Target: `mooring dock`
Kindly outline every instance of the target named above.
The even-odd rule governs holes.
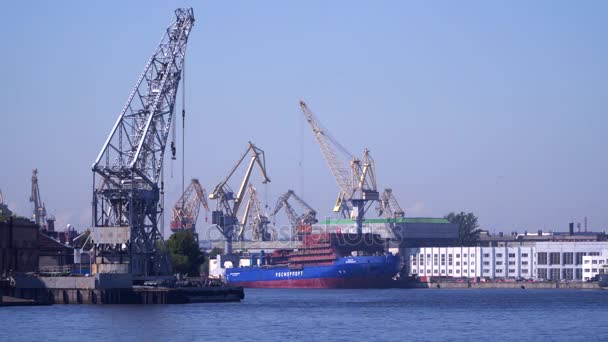
[[[215,287],[167,287],[145,286],[134,286],[129,283],[125,283],[121,278],[93,277],[45,277],[23,276],[15,278],[14,284],[10,286],[4,286],[2,290],[6,302],[0,305],[34,305],[57,304],[177,304],[198,303],[237,302],[244,299],[244,291],[242,287],[219,286]]]

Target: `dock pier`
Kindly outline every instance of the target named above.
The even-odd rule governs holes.
[[[0,300],[0,306],[17,305],[81,304],[176,304],[199,303],[238,302],[244,298],[244,291],[242,287],[167,287],[145,286],[132,286],[128,280],[117,277],[106,279],[98,277],[28,277],[16,277],[14,286],[3,286],[1,294],[5,300]]]

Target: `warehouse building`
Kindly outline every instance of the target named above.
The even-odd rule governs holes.
[[[38,267],[39,247],[38,249],[39,228],[35,223],[25,218],[12,217],[6,222],[0,222],[0,275],[7,273],[20,273],[33,272],[37,271]]]
[[[594,279],[599,275],[608,274],[608,249],[605,249],[597,255],[591,255],[583,256],[583,280],[590,280]]]
[[[450,223],[446,218],[409,218],[381,219],[365,219],[363,225],[363,232],[379,234],[383,239],[389,239],[400,242],[395,245],[402,247],[441,246],[453,246],[458,240],[458,232],[459,228],[458,224]],[[328,220],[322,221],[313,226],[313,233],[330,232],[356,233],[356,228],[355,221],[351,219],[341,219],[337,220]]]
[[[547,280],[585,280],[584,270],[591,267],[585,266],[583,257],[601,257],[608,248],[608,241],[598,242],[541,242],[529,243],[524,246],[478,247],[431,247],[409,248],[405,250],[406,262],[406,273],[412,276],[425,277],[501,278]]]

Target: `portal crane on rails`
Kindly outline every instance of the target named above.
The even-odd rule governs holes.
[[[164,210],[162,197],[164,185],[162,176],[164,153],[174,114],[177,91],[181,78],[188,39],[194,23],[193,8],[180,8],[175,11],[175,17],[165,31],[159,44],[147,63],[92,167],[93,175],[92,230],[95,252],[95,273],[129,273],[135,277],[145,278],[172,275],[172,268],[169,255],[164,247],[164,241],[159,228]]]
[[[310,233],[312,230],[312,225],[318,222],[316,215],[316,211],[301,198],[295,194],[294,190],[288,190],[287,192],[279,197],[273,211],[271,212],[270,216],[276,216],[280,210],[284,208],[286,214],[289,220],[292,230],[292,239],[296,240],[304,233]],[[298,214],[289,201],[292,197],[303,210],[303,214]]]
[[[378,209],[378,215],[384,218],[388,219],[385,225],[392,233],[396,239],[400,239],[402,235],[402,231],[400,229],[401,225],[397,221],[405,216],[405,211],[401,207],[398,202],[394,194],[390,188],[386,188],[383,192],[380,199]]]
[[[31,193],[29,201],[33,203],[33,218],[36,224],[41,228],[45,228],[46,222],[46,214],[47,216],[45,205],[42,201],[41,198],[38,180],[38,170],[34,169],[32,172],[31,183]]]
[[[370,154],[369,150],[365,149],[361,159],[357,158],[351,153],[334,138],[329,133],[320,123],[316,117],[308,107],[304,101],[300,101],[300,106],[307,122],[311,128],[323,155],[340,189],[340,191],[334,208],[334,212],[339,212],[345,218],[349,217],[354,219],[356,224],[357,232],[362,234],[362,226],[365,214],[373,202],[379,200],[379,193],[377,189],[375,171],[375,164],[373,159]],[[338,151],[350,159],[349,165],[350,169],[346,167],[344,162],[339,156]]]
[[[247,228],[252,232],[252,241],[271,241],[271,236],[268,230],[268,226],[270,221],[262,208],[258,197],[256,188],[251,184],[249,184],[247,194],[248,200],[242,217],[240,230],[237,235],[237,239],[240,241],[244,241],[244,233]]]
[[[396,219],[405,217],[405,211],[402,209],[392,191],[392,189],[388,188],[382,192],[380,200],[380,205],[378,208],[378,212],[379,216],[386,218],[394,218]]]
[[[228,174],[224,180],[217,185],[209,196],[209,199],[216,200],[216,210],[212,212],[212,222],[218,229],[225,239],[225,254],[232,254],[232,241],[235,236],[235,229],[239,228],[240,223],[237,217],[240,208],[245,199],[246,191],[254,166],[257,165],[261,172],[263,185],[271,181],[267,175],[264,151],[260,149],[252,143],[250,141],[248,147]],[[236,193],[231,189],[228,183],[231,178],[250,153],[251,155],[250,160],[243,179],[239,188]]]
[[[170,228],[173,232],[184,230],[189,230],[194,233],[196,229],[196,223],[199,215],[201,204],[206,211],[209,211],[209,209],[206,190],[203,188],[198,179],[192,179],[190,183],[173,207],[173,213]]]

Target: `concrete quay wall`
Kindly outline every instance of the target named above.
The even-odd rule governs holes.
[[[404,288],[416,288],[439,289],[589,289],[598,290],[602,289],[597,282],[444,282],[438,281],[440,282],[398,282],[395,287]]]
[[[83,290],[90,289],[124,289],[131,288],[133,280],[130,274],[97,274],[93,277],[47,277],[19,276],[15,277],[15,288],[33,289],[36,288],[43,289],[79,289]]]
[[[243,288],[237,287],[219,287],[217,288],[144,288],[120,289],[76,289],[72,288],[60,289],[26,288],[16,288],[5,290],[5,294],[16,298],[33,300],[44,304],[175,304],[221,302],[238,302],[244,298]]]

